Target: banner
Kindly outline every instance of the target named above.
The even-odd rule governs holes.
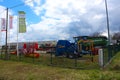
[[[5,18],[1,18],[1,31],[6,31],[6,23]]]
[[[9,29],[12,29],[13,27],[13,16],[9,15]]]
[[[25,12],[23,11],[19,11],[19,33],[25,33],[26,31],[26,27],[25,16]]]

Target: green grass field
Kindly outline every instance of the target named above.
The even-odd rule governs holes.
[[[24,55],[18,57],[15,55],[10,55],[9,59],[13,61],[17,61],[30,63],[34,64],[32,63],[36,64],[41,65],[49,65],[61,67],[74,68],[90,69],[97,69],[95,68],[99,69],[100,68],[98,64],[98,55],[94,56],[93,55],[94,59],[93,57],[93,61],[92,63],[92,58],[90,55],[85,55],[82,57],[76,59],[72,59],[61,56],[59,57],[54,57],[56,56],[52,55],[52,62],[51,59],[51,55],[49,54],[40,54],[40,57],[38,58],[25,57]],[[5,56],[4,54],[1,55],[3,59]]]
[[[49,61],[48,63],[49,58],[41,56],[41,58],[37,59],[35,59],[35,63],[33,64],[32,60],[29,60],[32,58],[28,58],[24,60],[24,58],[20,58],[23,60],[21,61],[17,61],[14,56],[11,56],[11,61],[0,60],[0,80],[120,80],[120,51],[114,58],[110,65],[108,65],[108,67],[106,69],[102,70],[98,67],[98,64],[92,62],[88,62],[88,60],[83,63],[84,62],[78,61],[78,66],[86,67],[92,67],[90,68],[78,69],[74,69],[59,67],[55,67],[46,65],[46,63],[48,64],[51,62]],[[62,60],[66,62],[70,62],[72,60],[68,59],[62,59]],[[68,65],[71,65],[73,62],[69,63],[65,63]],[[56,59],[54,59],[54,64],[57,64],[55,63]],[[61,61],[61,59],[61,58],[58,59]],[[62,64],[61,63],[61,62],[58,63]],[[42,62],[45,61],[44,63]]]

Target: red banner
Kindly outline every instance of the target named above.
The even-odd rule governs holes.
[[[9,29],[12,29],[13,27],[13,16],[9,15]]]
[[[6,23],[5,18],[1,18],[1,31],[6,31],[6,24],[5,26]]]

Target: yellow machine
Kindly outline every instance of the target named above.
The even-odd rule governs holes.
[[[92,40],[80,40],[77,42],[78,48],[78,52],[80,52],[84,54],[87,54],[94,50],[94,45]]]

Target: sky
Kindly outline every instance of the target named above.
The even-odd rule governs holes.
[[[102,33],[107,36],[107,32],[106,15],[105,4],[105,0],[0,0],[0,18],[6,17],[6,8],[10,9],[9,10],[9,15],[13,15],[14,16],[13,25],[13,29],[9,30],[8,35],[8,41],[12,42],[16,42],[17,40],[17,34],[18,34],[18,41],[22,42],[27,41],[43,41],[58,40],[62,39],[73,40],[71,39],[75,36],[79,36],[90,35],[96,32],[98,32]],[[120,14],[120,0],[107,0],[108,7],[109,21],[110,33],[116,32],[120,31]],[[26,14],[26,26],[27,30],[26,33],[21,33],[17,33],[17,24],[18,24],[17,19],[18,15],[18,11],[24,11]],[[1,32],[0,35],[1,39],[1,43],[4,43],[5,41],[5,32]]]

